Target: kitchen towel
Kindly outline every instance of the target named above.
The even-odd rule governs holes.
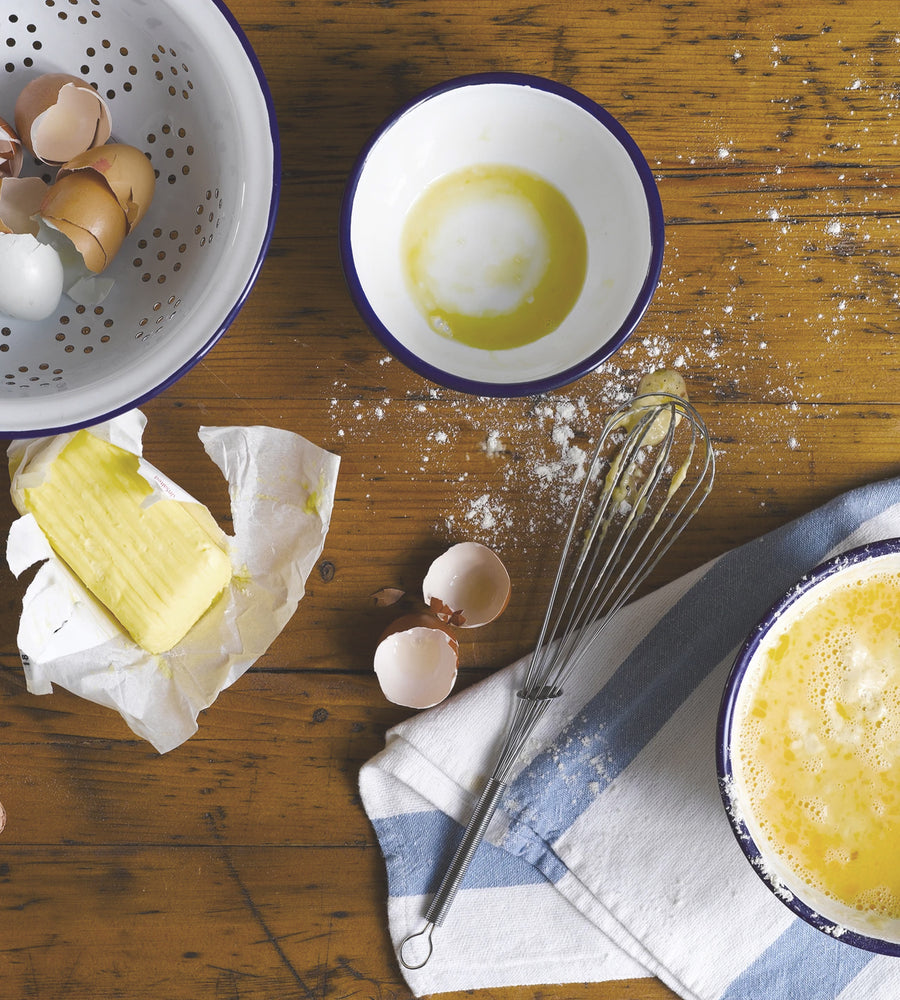
[[[900,995],[900,961],[846,945],[810,927],[773,896],[747,863],[731,831],[721,801],[715,767],[715,729],[722,689],[735,655],[752,627],[781,594],[823,559],[869,541],[900,535],[900,478],[862,487],[698,569],[624,608],[592,644],[590,666],[580,670],[543,718],[444,924],[433,932],[433,956],[419,971],[401,969],[416,996],[470,989],[657,976],[679,995],[692,1000],[894,1000]],[[423,915],[493,763],[527,658],[387,732],[386,748],[361,769],[359,790],[387,863],[389,924],[394,947],[424,924]]]

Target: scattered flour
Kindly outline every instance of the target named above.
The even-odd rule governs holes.
[[[789,140],[781,136],[785,112],[799,114],[813,80],[787,71],[798,64],[792,40],[779,38],[778,44],[723,44],[722,54],[741,73],[762,72],[775,79],[768,66],[781,66],[786,89],[772,94],[771,136],[766,172],[755,176],[756,190],[746,188],[740,135],[699,129],[695,147],[655,160],[655,172],[665,204],[666,188],[688,163],[723,172],[734,170],[750,225],[719,209],[718,221],[741,243],[731,252],[724,236],[711,256],[697,258],[694,244],[681,255],[683,226],[668,228],[660,285],[646,319],[610,361],[567,389],[528,399],[475,399],[437,388],[397,392],[395,397],[352,402],[348,385],[336,385],[330,407],[338,438],[371,434],[377,443],[389,428],[395,440],[406,441],[408,465],[390,466],[374,446],[364,475],[410,476],[426,471],[430,480],[454,484],[445,491],[447,509],[434,512],[436,532],[450,539],[474,538],[499,548],[508,543],[537,550],[567,525],[567,515],[582,485],[596,438],[608,413],[631,395],[643,374],[662,367],[679,369],[689,383],[701,382],[703,399],[738,401],[754,393],[741,441],[723,443],[720,459],[732,448],[756,448],[767,457],[769,471],[749,485],[731,488],[759,492],[779,474],[774,455],[793,465],[803,461],[803,424],[828,418],[838,411],[822,398],[829,382],[818,373],[832,371],[850,336],[876,337],[900,304],[900,297],[878,270],[897,248],[895,190],[890,168],[864,159],[865,125],[847,102],[847,118],[808,126]],[[900,109],[900,90],[849,71],[846,102],[877,101],[888,118]],[[791,196],[812,164],[823,181],[798,200]],[[815,299],[791,295],[815,279]],[[458,466],[460,439],[466,440],[466,461]],[[821,43],[842,46],[836,32]],[[392,364],[391,356],[382,356],[379,366]],[[523,515],[522,495],[530,498]]]
[[[499,430],[489,432],[483,446],[484,451],[489,455],[494,456],[502,453],[504,449]]]

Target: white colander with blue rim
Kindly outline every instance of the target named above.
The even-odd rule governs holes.
[[[0,437],[42,435],[89,425],[142,403],[177,380],[208,352],[232,322],[255,280],[271,239],[278,200],[280,171],[278,133],[271,96],[255,53],[232,15],[219,0],[36,0],[14,6],[19,13],[1,14],[5,59],[0,68],[0,116],[12,121],[16,96],[31,79],[43,73],[64,72],[85,78],[105,97],[112,113],[113,140],[132,144],[147,154],[158,178],[151,208],[104,274],[116,284],[99,306],[80,306],[64,295],[57,312],[43,322],[15,320],[0,314]],[[56,172],[27,156],[23,173],[52,178]]]

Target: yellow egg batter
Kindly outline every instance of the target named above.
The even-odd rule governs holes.
[[[887,918],[900,918],[900,572],[895,567],[869,577],[864,570],[847,574],[845,579],[823,589],[820,598],[803,599],[775,626],[759,650],[736,707],[734,771],[741,801],[749,802],[748,826],[760,845],[760,836],[805,884],[854,909]]]
[[[418,309],[437,333],[476,348],[492,350],[518,347],[536,340],[557,329],[576,303],[584,283],[587,265],[587,241],[581,221],[565,195],[538,175],[509,165],[479,164],[451,173],[429,185],[410,210],[401,237],[402,264],[408,290]]]

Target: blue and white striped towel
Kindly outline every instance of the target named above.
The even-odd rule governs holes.
[[[583,669],[547,715],[443,925],[434,934],[434,955],[423,969],[404,973],[415,995],[512,985],[595,981],[656,975],[682,997],[700,1000],[894,1000],[900,996],[900,959],[884,958],[833,940],[798,919],[768,891],[741,854],[722,809],[715,772],[715,725],[723,683],[737,650],[751,627],[781,593],[821,560],[860,543],[900,535],[900,479],[854,490],[818,510],[737,549],[625,608],[595,642],[595,672]],[[361,769],[361,796],[386,858],[389,888],[388,915],[393,945],[422,926],[424,911],[489,770],[526,662],[522,661],[388,732],[386,748]]]

